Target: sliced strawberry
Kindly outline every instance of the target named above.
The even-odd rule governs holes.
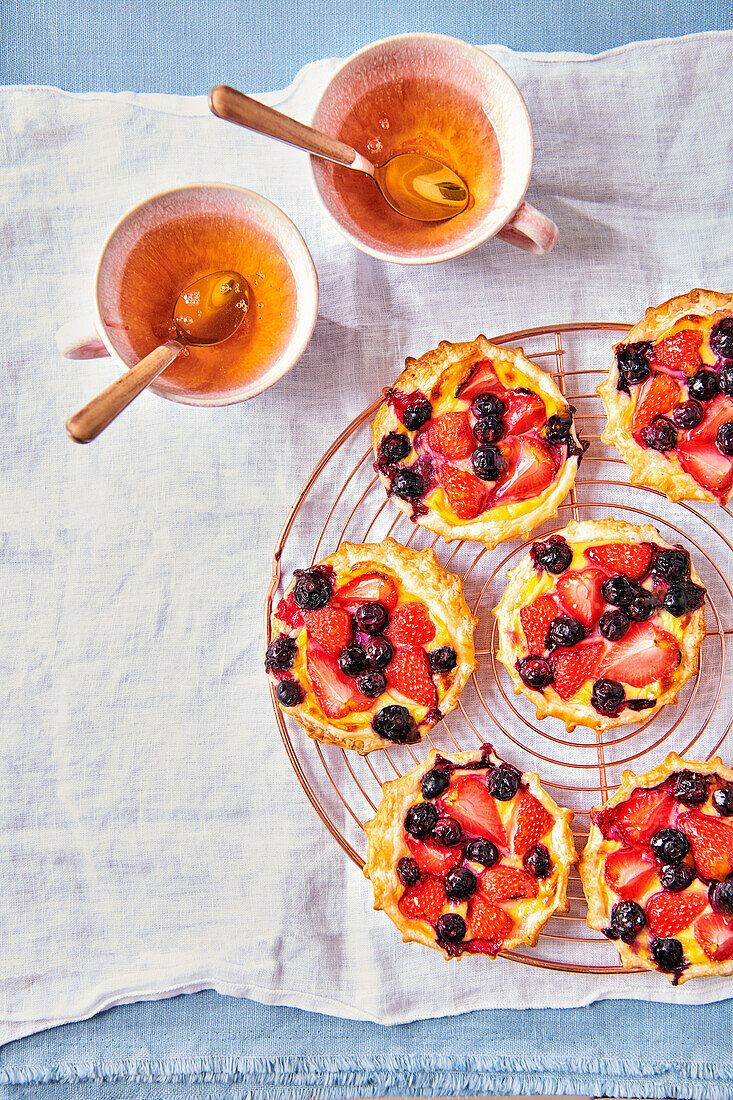
[[[360,692],[354,679],[345,676],[341,670],[336,659],[319,647],[309,646],[307,657],[307,669],[313,690],[325,715],[330,718],[342,718],[349,712],[361,710],[370,710],[375,702]]]
[[[609,543],[587,548],[585,552],[586,558],[603,569],[609,574],[623,574],[630,579],[635,580],[642,578],[648,573],[652,558],[652,547],[646,543]]]
[[[632,624],[621,640],[609,646],[600,668],[600,676],[638,688],[642,688],[671,674],[679,666],[680,652],[676,639],[670,634],[655,627],[650,621]]]
[[[507,468],[496,483],[494,504],[498,505],[518,502],[541,495],[555,479],[556,469],[553,457],[547,446],[541,440],[527,436],[520,436],[502,444],[500,448],[507,462]]]
[[[436,629],[427,607],[422,601],[412,601],[400,605],[393,611],[385,636],[394,643],[400,645],[418,646],[427,644],[435,637]]]
[[[628,800],[613,811],[611,819],[617,830],[628,843],[642,845],[646,844],[654,833],[669,825],[675,806],[674,800],[663,791],[638,788],[631,795]],[[606,836],[611,830],[606,830],[598,820],[599,825]]]
[[[643,850],[632,848],[622,848],[609,854],[605,862],[604,877],[609,887],[624,900],[638,899],[648,887],[656,873],[657,865],[652,856]]]
[[[502,395],[507,407],[502,416],[507,434],[517,435],[542,426],[547,419],[547,412],[543,401],[536,393],[517,390],[511,390]]]
[[[409,835],[405,835],[405,840],[422,873],[443,876],[463,859],[463,850],[461,845],[453,847],[445,847],[428,838],[421,841]]]
[[[476,447],[476,441],[469,423],[468,417],[465,412],[448,412],[435,417],[429,424],[422,437],[432,449],[448,458],[458,459],[468,457]]]
[[[482,896],[488,900],[495,901],[507,900],[520,897],[535,897],[538,893],[538,886],[537,879],[521,869],[506,865],[491,868],[487,870],[480,876],[479,889]]]
[[[637,396],[637,402],[633,417],[632,428],[635,432],[650,424],[654,418],[671,410],[680,402],[682,395],[679,385],[667,373],[653,373],[639,388]]]
[[[733,872],[733,826],[722,819],[704,814],[699,811],[691,811],[680,816],[676,827],[689,837],[696,869],[703,879],[722,881]]]
[[[494,954],[501,949],[501,944],[513,927],[513,920],[503,909],[484,898],[480,894],[476,894],[471,901],[468,912],[467,927],[467,939],[478,941],[487,945],[485,949],[481,948],[480,953]],[[475,946],[468,949],[475,951],[480,950]]]
[[[550,659],[554,677],[553,688],[562,699],[568,700],[590,679],[594,677],[604,650],[604,643],[597,641],[588,643],[584,641],[571,648],[557,650]]]
[[[482,360],[474,366],[463,383],[458,388],[456,396],[463,400],[472,401],[476,396],[486,393],[493,393],[498,396],[504,396],[505,389],[501,385],[495,372],[491,360]]]
[[[554,826],[554,819],[536,798],[531,793],[527,788],[520,788],[516,812],[513,842],[513,850],[517,855],[522,856],[546,834]]]
[[[652,369],[663,369],[681,372],[689,376],[695,373],[701,364],[700,347],[702,340],[702,332],[697,329],[684,329],[658,342],[653,348],[649,360]]]
[[[543,594],[531,603],[520,610],[520,619],[530,653],[541,655],[546,651],[545,640],[549,625],[557,615],[557,604],[554,598],[548,594]]]
[[[429,874],[422,876],[418,883],[407,889],[400,899],[398,904],[403,916],[409,919],[425,919],[433,923],[437,921],[447,900],[442,879]]]
[[[655,935],[666,938],[673,936],[691,925],[707,906],[707,898],[705,894],[660,892],[650,897],[646,903],[647,924]]]
[[[597,569],[586,569],[580,572],[569,570],[562,574],[557,580],[557,592],[564,611],[588,627],[594,626],[606,606],[606,602],[600,590],[606,578],[605,573]]]
[[[413,647],[401,647],[396,649],[393,659],[385,669],[388,687],[397,691],[419,705],[431,709],[437,703],[437,693],[424,649]]]
[[[309,640],[315,640],[329,655],[338,656],[345,647],[352,641],[352,626],[351,617],[347,611],[341,608],[328,605],[315,611],[305,611],[304,616]]]
[[[378,573],[369,573],[358,577],[337,589],[334,595],[340,604],[350,611],[354,611],[359,605],[369,602],[380,602],[390,613],[398,601],[398,589],[392,580]]]
[[[457,820],[468,835],[475,837],[486,837],[501,848],[506,847],[507,836],[493,797],[489,793],[485,780],[477,775],[464,775],[454,776],[448,790],[438,803],[440,809]]]
[[[723,455],[717,447],[715,441],[718,429],[725,423],[733,419],[733,398],[720,394],[707,404],[703,421],[693,430],[679,435],[676,454],[682,468],[704,488],[713,493],[727,492],[733,482],[733,458]]]
[[[280,620],[292,628],[298,628],[304,625],[305,620],[303,611],[296,603],[293,597],[292,592],[281,599],[274,613],[276,618]]]
[[[733,928],[724,919],[721,915],[711,911],[701,916],[694,925],[694,931],[695,937],[705,953],[710,959],[716,962],[729,961],[733,956]]]
[[[487,493],[484,482],[471,473],[449,463],[441,463],[436,472],[438,481],[442,487],[450,507],[458,518],[464,520],[470,520],[479,515],[485,509],[487,498]]]

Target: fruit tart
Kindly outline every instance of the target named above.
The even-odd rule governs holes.
[[[477,622],[463,598],[463,579],[443,570],[432,550],[415,551],[387,537],[381,544],[342,544],[338,551],[308,569],[298,570],[271,618],[271,638],[264,666],[276,684],[275,693],[279,703],[314,739],[367,753],[390,744],[413,743],[457,705],[459,694],[475,666],[473,635]]]
[[[525,695],[535,706],[538,719],[552,715],[565,721],[569,732],[578,724],[602,730],[632,722],[644,721],[672,700],[697,668],[699,649],[705,633],[704,606],[705,591],[686,551],[665,542],[653,525],[638,526],[610,518],[595,521],[571,522],[565,529],[543,541],[536,541],[517,567],[508,573],[509,584],[494,612],[499,623],[498,657],[513,680],[516,693]]]
[[[588,905],[587,924],[616,942],[624,969],[640,967],[665,973],[674,985],[702,975],[725,975],[733,973],[733,772],[717,758],[705,762],[684,760],[672,752],[660,766],[639,777],[625,770],[620,788],[601,809],[592,809],[590,834],[579,869]]]
[[[535,365],[520,351],[495,346],[480,335],[474,342],[455,344],[444,342],[418,359],[407,358],[405,370],[385,393],[385,400],[372,425],[376,469],[391,499],[411,519],[448,540],[466,539],[485,543],[488,548],[519,535],[526,538],[537,525],[554,514],[572,486],[586,444],[581,444],[574,428],[573,411],[550,376]]]
[[[446,757],[432,752],[426,762],[399,779],[385,784],[376,817],[364,826],[369,841],[364,873],[374,885],[375,909],[383,909],[399,929],[405,942],[414,941],[442,951],[447,959],[466,953],[490,955],[524,944],[535,946],[541,929],[556,911],[567,912],[566,889],[570,866],[578,859],[569,826],[573,812],[559,808],[540,786],[537,774],[523,774],[497,757],[489,744],[479,750]]]
[[[699,289],[647,310],[644,317],[615,348],[615,361],[606,380],[598,388],[609,419],[601,440],[616,447],[630,468],[632,483],[658,489],[674,501],[690,499],[727,503],[733,490],[733,296]]]

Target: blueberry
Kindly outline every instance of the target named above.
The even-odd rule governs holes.
[[[477,420],[473,426],[473,434],[479,444],[491,444],[495,443],[501,439],[504,433],[505,429],[504,423],[500,417],[494,416],[490,416],[485,418]]]
[[[695,400],[690,400],[674,408],[672,415],[672,419],[677,427],[684,430],[689,430],[697,426],[702,420],[704,415],[704,411],[701,404]]]
[[[517,793],[521,779],[520,773],[514,768],[502,762],[492,773],[488,781],[488,790],[493,797],[501,801],[510,801]]]
[[[486,867],[493,866],[500,858],[500,853],[494,844],[486,838],[479,838],[471,841],[466,847],[464,854],[465,859],[469,861],[478,863]]]
[[[293,598],[298,606],[307,610],[316,610],[326,605],[330,600],[332,593],[331,583],[325,575],[316,569],[301,572],[293,590]]]
[[[626,608],[626,613],[630,618],[636,622],[642,622],[646,621],[653,615],[660,605],[658,599],[650,592],[645,589],[641,588],[637,592],[630,604]]]
[[[362,693],[369,698],[376,698],[382,694],[387,688],[387,681],[383,672],[375,670],[369,670],[358,677],[357,682],[357,686]]]
[[[655,707],[657,704],[657,699],[635,698],[627,701],[627,708],[633,711],[638,712]]]
[[[642,429],[640,434],[645,445],[651,449],[663,452],[675,449],[677,442],[677,432],[673,423],[666,417],[658,416],[648,425]]]
[[[430,401],[426,399],[417,399],[406,405],[403,415],[403,422],[406,428],[411,431],[416,431],[430,420],[432,416],[432,407]]]
[[[467,929],[464,919],[457,913],[453,912],[449,912],[440,916],[436,924],[436,931],[439,939],[443,942],[450,944],[460,943],[465,937]]]
[[[616,361],[621,379],[628,385],[636,385],[646,380],[652,372],[647,358],[652,346],[649,342],[638,342],[629,345],[621,344],[616,351]]]
[[[733,420],[723,423],[719,428],[716,435],[716,445],[722,454],[729,456],[733,455]]]
[[[603,716],[616,717],[625,706],[625,692],[621,683],[607,679],[602,678],[594,681],[591,697],[591,705]]]
[[[613,906],[611,913],[611,928],[624,943],[632,944],[638,933],[646,924],[646,915],[642,907],[634,901],[624,900]]]
[[[506,466],[505,460],[498,448],[489,444],[485,444],[478,447],[472,452],[471,461],[473,471],[478,478],[485,481],[496,481]]]
[[[517,670],[523,682],[531,689],[541,691],[553,682],[554,676],[550,663],[544,658],[535,655],[531,655],[520,660],[517,664]]]
[[[421,781],[421,793],[425,799],[430,800],[438,798],[449,786],[450,778],[448,771],[444,768],[433,768],[424,774]]]
[[[477,396],[473,401],[471,405],[471,411],[477,419],[483,419],[492,416],[501,416],[504,412],[506,408],[506,404],[501,398],[489,393],[485,393]]]
[[[689,864],[683,862],[675,864],[668,864],[661,867],[658,873],[659,880],[664,890],[675,893],[683,891],[691,884],[695,877],[694,871]]]
[[[696,806],[704,804],[707,800],[709,794],[707,777],[701,774],[686,770],[676,774],[672,793],[680,801],[689,806]]]
[[[472,895],[476,890],[477,884],[476,875],[468,868],[460,866],[451,869],[446,875],[444,881],[445,891],[448,898],[455,899],[464,899]]]
[[[409,438],[404,433],[396,432],[391,432],[382,439],[378,452],[378,467],[382,472],[386,472],[407,456],[412,448]]]
[[[446,645],[428,653],[428,659],[430,667],[433,673],[440,674],[446,674],[452,671],[457,665],[457,656],[456,651],[450,646]]]
[[[637,588],[625,575],[621,574],[610,577],[604,582],[601,591],[604,599],[609,603],[619,607],[625,607],[631,604],[638,592]]]
[[[657,553],[651,567],[651,572],[661,577],[671,583],[684,579],[688,576],[690,568],[690,561],[689,554],[681,549],[663,549]]]
[[[534,846],[528,850],[523,859],[523,866],[526,871],[539,879],[544,879],[549,875],[552,865],[549,852],[546,846],[541,844]]]
[[[719,913],[725,918],[729,920],[733,920],[733,882],[729,881],[711,882],[708,892],[708,899],[713,910]]]
[[[699,369],[688,381],[688,389],[689,397],[701,401],[709,401],[720,391],[718,375],[714,371],[703,369]]]
[[[532,544],[531,551],[532,557],[536,567],[541,568],[550,573],[558,575],[564,572],[571,564],[573,555],[571,549],[565,540],[560,536],[553,536],[544,542],[536,542]]]
[[[397,864],[397,873],[400,880],[405,886],[413,886],[420,880],[421,876],[420,868],[414,859],[407,857],[402,857]]]
[[[733,362],[723,364],[719,373],[719,383],[721,392],[729,396],[733,395]]]
[[[727,784],[724,786],[716,789],[713,794],[712,803],[716,810],[721,816],[728,817],[733,815],[733,785]]]
[[[650,947],[653,957],[659,968],[664,971],[676,971],[681,969],[684,957],[682,945],[677,938],[657,938],[651,940]]]
[[[619,641],[626,633],[630,625],[630,620],[628,616],[624,611],[618,609],[613,611],[607,611],[601,615],[598,626],[600,632],[603,637],[611,641]]]
[[[386,667],[393,658],[394,652],[392,645],[387,639],[381,636],[376,636],[370,638],[366,644],[364,650],[368,666],[372,669],[380,670]]]
[[[687,585],[671,584],[664,595],[663,606],[675,618],[698,609],[704,603],[705,589],[688,581]]]
[[[652,853],[659,862],[665,864],[676,864],[681,862],[690,851],[690,843],[688,837],[682,832],[674,828],[664,828],[654,833],[650,842]]]
[[[410,743],[419,740],[419,733],[410,712],[403,706],[395,704],[385,707],[376,714],[372,720],[372,727],[377,734],[386,740],[399,744]]]
[[[710,335],[710,347],[720,357],[726,359],[733,359],[733,318],[728,317],[723,319],[712,328]]]
[[[431,833],[438,819],[438,811],[432,802],[422,802],[410,807],[405,818],[405,828],[408,833],[417,839],[422,840]]]
[[[424,481],[420,473],[411,467],[405,467],[397,470],[393,476],[390,491],[392,494],[404,499],[408,499],[419,498],[424,493]]]
[[[345,675],[355,678],[367,669],[367,663],[365,651],[359,645],[350,645],[343,650],[338,658],[339,666]]]
[[[440,817],[432,832],[432,836],[437,842],[446,847],[453,847],[463,843],[464,837],[461,826],[457,820],[449,817]]]
[[[555,445],[559,445],[567,442],[570,437],[573,419],[572,414],[569,410],[561,414],[551,416],[547,421],[545,428],[545,437],[548,443]]]
[[[378,602],[370,601],[359,606],[356,610],[354,617],[359,628],[363,631],[371,635],[379,635],[387,624],[388,616],[386,609]]]
[[[277,685],[276,694],[278,700],[283,706],[288,707],[296,706],[302,702],[305,697],[305,692],[303,688],[297,680],[283,680]]]
[[[283,671],[292,668],[297,652],[297,645],[294,639],[286,635],[278,635],[269,645],[266,652],[265,667],[268,671],[275,669]]]
[[[586,634],[584,626],[577,620],[569,616],[561,616],[554,619],[549,626],[546,637],[546,648],[551,649],[558,647],[572,647],[582,640]]]

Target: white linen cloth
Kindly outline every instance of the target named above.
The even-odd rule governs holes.
[[[36,86],[0,90],[3,302],[0,525],[2,536],[2,763],[0,794],[0,1041],[114,1004],[202,988],[349,1017],[395,1022],[489,1007],[572,1006],[611,996],[698,1004],[726,997],[731,985],[722,981],[695,982],[676,990],[654,976],[573,976],[480,959],[449,966],[435,953],[402,944],[390,922],[372,911],[370,887],[325,831],[297,782],[277,734],[262,666],[261,612],[276,535],[305,476],[341,429],[395,377],[406,354],[419,354],[439,342],[570,320],[635,319],[646,306],[696,286],[733,288],[731,180],[733,157],[733,32],[626,46],[598,57],[524,55],[490,46],[525,95],[535,128],[536,158],[528,199],[559,223],[560,241],[552,255],[538,259],[495,241],[455,262],[415,269],[383,264],[354,250],[323,217],[306,180],[305,155],[211,118],[204,98],[66,93]],[[90,447],[73,446],[64,435],[64,419],[119,372],[112,360],[69,363],[55,353],[54,330],[88,304],[97,255],[112,224],[131,206],[157,190],[202,179],[234,182],[264,193],[295,219],[313,253],[321,284],[320,317],[305,357],[279,385],[249,403],[218,410],[187,409],[146,394]],[[286,92],[264,98],[307,120],[335,61],[309,65]]]

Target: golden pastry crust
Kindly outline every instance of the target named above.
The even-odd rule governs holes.
[[[522,694],[535,705],[537,718],[556,717],[564,721],[569,733],[578,725],[589,726],[600,731],[631,723],[647,722],[664,705],[674,702],[680,689],[696,671],[700,646],[705,636],[704,607],[691,613],[688,623],[678,639],[681,660],[672,680],[660,694],[656,707],[637,712],[624,708],[617,717],[603,716],[588,704],[562,700],[555,692],[550,697],[525,685],[516,669],[517,662],[525,653],[523,637],[515,628],[518,612],[524,604],[523,593],[537,572],[529,552],[515,568],[507,573],[509,583],[499,603],[494,610],[499,626],[498,660],[504,665],[513,682],[515,694]],[[672,548],[651,524],[638,526],[609,517],[596,521],[573,521],[557,534],[566,540],[571,547],[580,543],[597,544],[612,542],[635,543],[652,542],[663,548]],[[692,564],[690,577],[695,584],[702,584]]]
[[[641,447],[634,438],[624,417],[632,399],[630,395],[617,389],[619,377],[618,368],[614,357],[608,376],[596,389],[604,404],[608,420],[600,441],[615,447],[629,467],[631,484],[651,487],[667,495],[671,501],[692,500],[719,502],[719,498],[701,485],[683,469],[676,457],[670,451],[667,457],[651,449]],[[733,314],[733,295],[697,288],[657,306],[648,308],[642,320],[632,327],[621,343],[633,343],[641,341],[656,342],[687,316],[699,316],[715,320]]]
[[[587,904],[587,925],[600,932],[609,927],[610,911],[603,876],[607,852],[603,851],[604,837],[598,826],[592,819],[588,839],[578,867]],[[686,770],[705,775],[718,775],[729,783],[733,783],[733,770],[724,765],[719,756],[706,761],[684,760],[672,751],[661,764],[647,773],[636,775],[628,769],[623,772],[621,785],[602,807],[604,811],[612,809],[627,801],[637,788],[647,789],[657,787],[675,773]],[[681,984],[693,978],[703,976],[724,976],[733,974],[733,961],[717,962],[708,960],[695,962],[677,975],[671,973],[666,975],[672,984]],[[619,939],[616,943],[622,965],[627,971],[640,968],[661,972],[655,962],[647,953],[639,954]]]
[[[418,600],[426,605],[435,624],[440,627],[447,639],[439,644],[450,644],[456,653],[457,663],[454,671],[438,679],[438,710],[441,717],[455,708],[462,689],[476,666],[473,636],[478,620],[469,609],[463,595],[464,579],[443,569],[432,549],[420,551],[409,549],[388,536],[381,543],[355,544],[344,542],[336,552],[317,563],[333,569],[337,583],[345,583],[362,574],[378,571],[396,582],[402,596]],[[371,711],[348,714],[344,719],[330,719],[319,709],[304,662],[299,677],[308,691],[301,705],[286,708],[284,712],[295,719],[314,740],[351,749],[362,755],[391,745],[372,729],[371,720],[375,711],[388,704],[398,702],[415,712],[415,706],[401,696],[393,698],[390,690],[377,698]],[[276,608],[271,617],[272,634],[291,633],[289,626],[277,617]],[[439,718],[429,721],[424,713],[419,715],[420,730],[423,735]],[[300,629],[299,651],[305,642],[305,628]],[[294,587],[295,578],[284,594],[286,598]]]
[[[417,801],[422,801],[420,783],[424,774],[434,766],[438,753],[433,750],[426,762],[400,778],[382,785],[382,798],[375,817],[364,825],[369,844],[363,874],[371,880],[374,892],[374,909],[384,911],[401,933],[404,942],[416,942],[440,951],[447,960],[453,957],[437,940],[433,927],[424,920],[406,918],[398,906],[405,889],[396,872],[398,860],[411,854],[404,838],[404,822],[408,809]],[[554,864],[549,891],[545,897],[519,899],[509,905],[514,909],[515,929],[503,943],[502,950],[510,950],[522,944],[535,946],[542,929],[555,912],[568,912],[567,885],[570,868],[578,860],[570,825],[574,815],[570,810],[560,808],[542,788],[536,772],[521,775],[522,782],[555,820],[549,839],[545,842]],[[477,760],[477,753],[471,751],[442,757],[459,766]],[[492,752],[487,752],[487,757],[495,767],[503,762]],[[449,911],[452,905],[448,901],[446,907]]]
[[[568,409],[568,403],[551,376],[526,357],[522,349],[510,349],[492,344],[480,334],[474,341],[461,343],[441,342],[437,348],[425,353],[417,359],[407,357],[405,367],[393,386],[384,391],[387,398],[394,389],[408,394],[418,389],[429,396],[451,381],[453,390],[476,362],[488,359],[522,373],[530,383],[529,387],[540,396],[553,411],[562,413]],[[472,520],[462,521],[458,517],[441,514],[432,507],[425,515],[414,517],[417,523],[439,535],[447,542],[459,539],[481,542],[490,550],[501,542],[517,537],[527,538],[538,525],[557,514],[558,508],[573,486],[578,466],[578,458],[574,456],[565,460],[552,483],[539,497],[522,503],[528,507],[512,506],[515,514],[508,514],[508,506],[492,509]],[[403,427],[393,407],[385,400],[372,423],[372,438],[375,457],[384,436]],[[390,499],[406,515],[412,519],[412,508],[409,502],[390,494]],[[390,482],[384,473],[378,471],[381,480],[389,494]]]

